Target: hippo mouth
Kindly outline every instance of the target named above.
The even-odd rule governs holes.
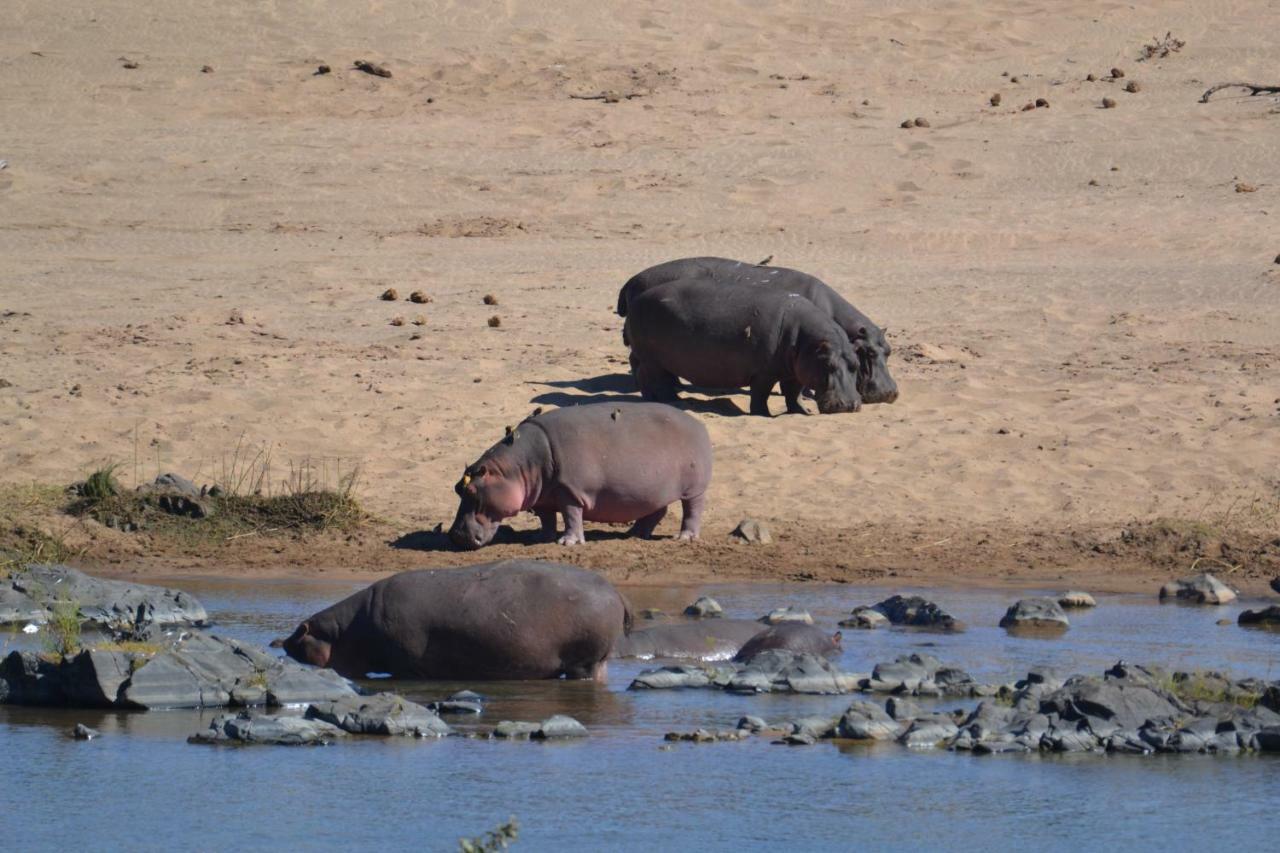
[[[496,534],[499,525],[495,522],[487,523],[473,515],[459,517],[449,532],[449,538],[454,545],[463,550],[476,550],[489,543]]]
[[[882,358],[859,353],[857,360],[858,367],[856,381],[859,393],[866,404],[894,403],[898,397],[898,389],[896,383],[888,374],[887,367]]]

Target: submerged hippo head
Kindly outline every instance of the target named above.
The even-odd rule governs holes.
[[[858,367],[856,381],[858,391],[864,402],[873,404],[878,403],[893,403],[898,398],[898,389],[896,383],[890,375],[887,366],[887,360],[891,352],[890,346],[883,332],[877,328],[859,328],[859,333],[852,342],[856,354]]]
[[[828,340],[822,340],[812,346],[801,349],[798,355],[796,365],[798,377],[804,386],[812,391],[820,412],[824,414],[858,411],[862,402],[857,385],[858,363],[851,347],[843,340],[834,343]]]
[[[285,651],[288,656],[300,662],[309,664],[319,667],[329,667],[332,651],[332,645],[329,641],[312,634],[310,621],[303,621],[295,630],[292,635],[284,640],[282,644]]]
[[[525,495],[521,478],[507,476],[489,459],[484,458],[468,467],[454,488],[460,499],[460,504],[449,535],[454,544],[463,549],[475,550],[490,542],[496,534],[501,520],[516,515],[521,511]]]

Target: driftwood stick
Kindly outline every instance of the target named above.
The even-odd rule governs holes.
[[[609,91],[597,94],[589,95],[569,94],[570,99],[600,101],[608,103],[616,103],[622,100],[628,100],[643,97],[643,93],[618,93]]]
[[[1263,85],[1247,83],[1220,83],[1209,88],[1202,96],[1200,100],[1201,103],[1207,103],[1211,95],[1221,90],[1229,88],[1244,88],[1250,90],[1249,96],[1254,96],[1265,93],[1270,94],[1280,94],[1280,85]]]

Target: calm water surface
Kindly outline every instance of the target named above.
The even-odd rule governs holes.
[[[492,698],[478,726],[568,712],[592,730],[588,742],[552,744],[468,740],[354,739],[326,748],[211,748],[185,744],[186,736],[205,727],[212,714],[182,711],[125,714],[0,707],[0,753],[6,764],[0,787],[0,849],[329,849],[342,848],[452,850],[459,836],[475,835],[515,815],[522,826],[515,850],[686,849],[714,850],[780,846],[802,850],[893,849],[1273,849],[1280,825],[1280,760],[1270,757],[988,756],[908,751],[896,746],[781,748],[759,738],[741,743],[665,745],[660,738],[667,730],[731,726],[742,713],[777,719],[840,713],[852,697],[742,697],[707,691],[627,693],[626,687],[643,662],[614,662],[608,686],[569,682],[479,684],[381,683],[422,702],[468,686]],[[1119,659],[1178,667],[1206,667],[1280,678],[1280,635],[1216,625],[1242,609],[1159,606],[1146,596],[1103,596],[1096,611],[1071,613],[1072,630],[1055,640],[1011,638],[994,625],[1016,594],[1005,591],[924,591],[970,627],[960,635],[941,635],[892,630],[846,632],[842,668],[866,673],[876,662],[921,649],[989,680],[1009,680],[1035,665],[1049,664],[1070,672],[1097,672]],[[223,634],[266,643],[360,584],[185,579],[175,583],[200,596]],[[830,628],[854,606],[903,590],[841,585],[755,585],[625,590],[636,608],[659,607],[674,613],[699,593],[711,593],[735,616],[754,617],[779,604],[803,607]],[[78,721],[101,729],[103,738],[79,744],[65,734]],[[946,709],[973,704],[947,700]]]

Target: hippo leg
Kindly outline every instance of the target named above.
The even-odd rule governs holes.
[[[677,538],[682,541],[691,541],[699,538],[702,514],[705,504],[705,493],[682,500],[682,519],[681,530]]]
[[[801,384],[791,380],[783,380],[781,383],[781,388],[786,404],[787,412],[791,414],[809,414],[801,404],[799,400],[802,389]]]
[[[667,512],[667,507],[664,506],[654,512],[637,520],[629,531],[629,535],[639,538],[648,539],[652,537],[654,531]]]
[[[633,374],[642,396],[645,400],[661,402],[675,402],[678,398],[676,377],[656,364],[639,359],[633,350],[630,361]]]
[[[541,524],[541,534],[544,539],[548,541],[554,541],[556,537],[556,510],[539,510],[536,512]]]
[[[582,507],[574,505],[566,505],[561,509],[565,522],[565,533],[556,540],[561,545],[570,546],[585,542],[585,537],[583,529],[583,512]]]
[[[776,381],[770,380],[755,380],[750,387],[750,414],[770,417],[768,400]]]

